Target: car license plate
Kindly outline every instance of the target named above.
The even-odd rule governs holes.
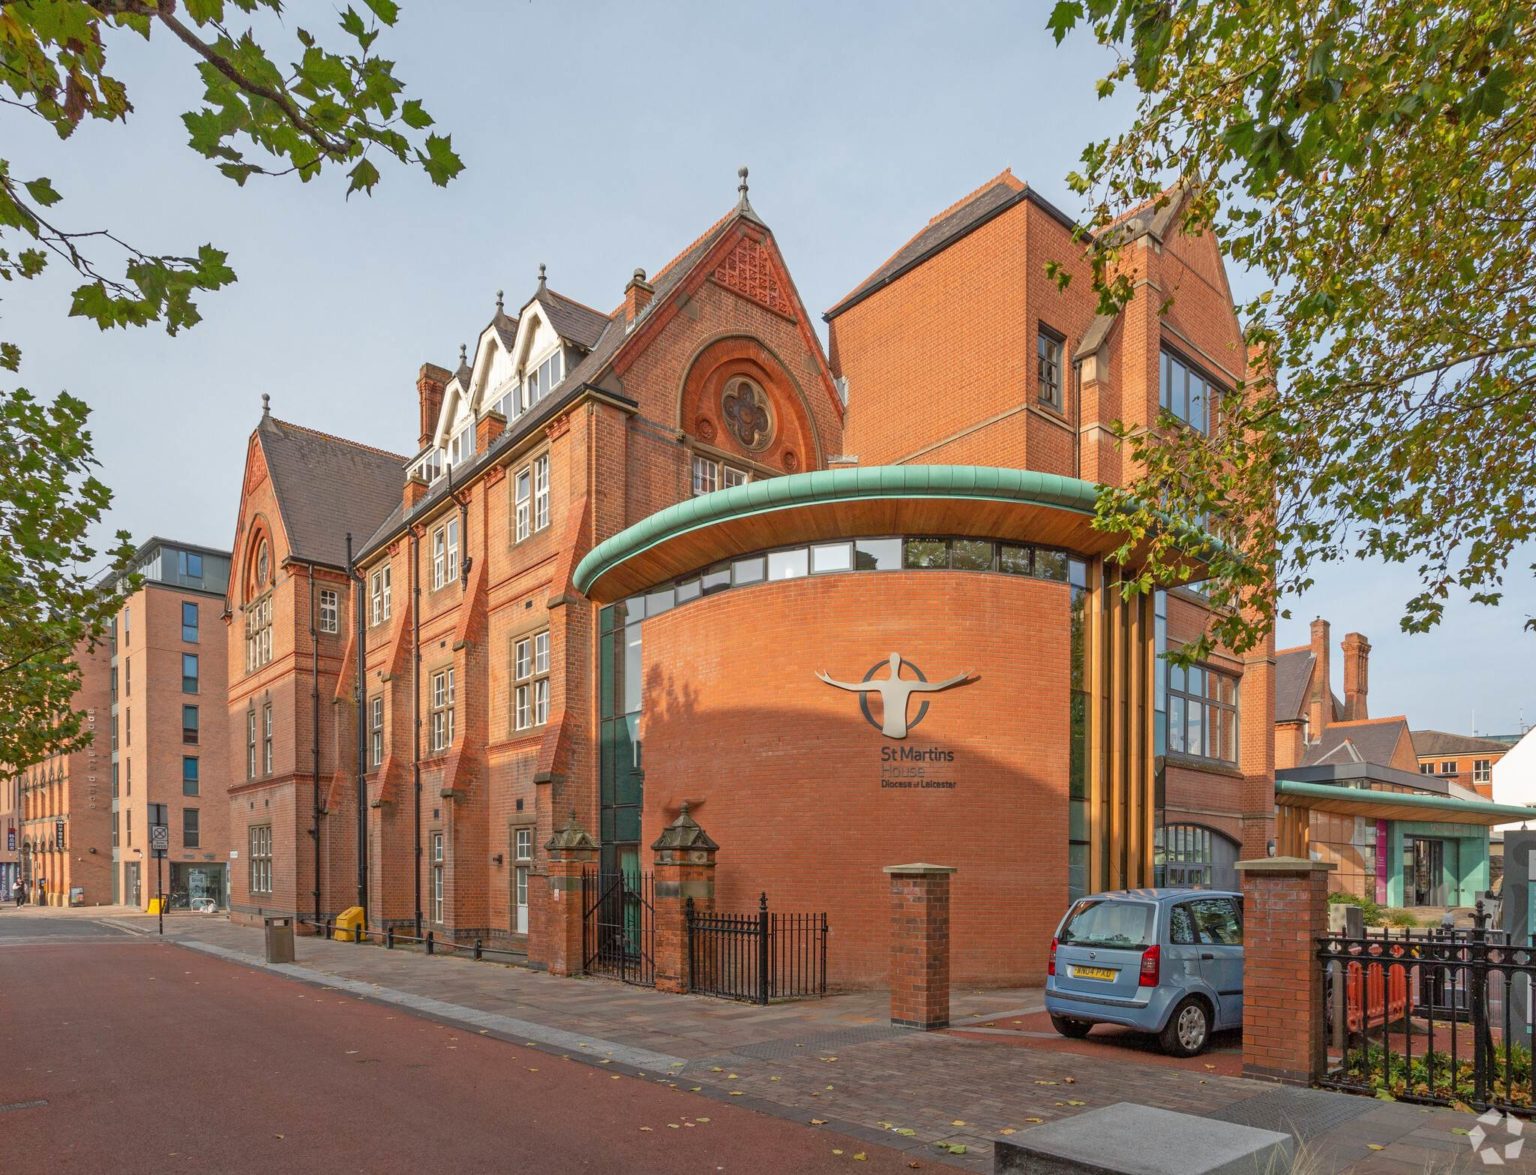
[[[1106,981],[1113,981],[1119,973],[1112,969],[1093,967],[1074,966],[1072,972],[1073,978]]]

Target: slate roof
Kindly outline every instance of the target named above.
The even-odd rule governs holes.
[[[1315,659],[1309,648],[1301,648],[1276,654],[1275,672],[1276,722],[1298,721],[1303,716],[1307,703],[1307,688],[1311,678]]]
[[[1510,749],[1509,744],[1486,738],[1470,736],[1435,730],[1415,730],[1410,732],[1417,754],[1421,756],[1433,756],[1467,754],[1479,752],[1505,753]]]
[[[355,552],[362,550],[359,544],[401,500],[404,457],[285,422],[264,414],[257,431],[294,558],[340,567],[346,567],[346,533],[352,532]]]
[[[1024,199],[1029,188],[1007,169],[1001,174],[933,218],[925,228],[913,237],[856,288],[825,313],[824,317],[829,320],[887,283]]]
[[[508,424],[504,433],[463,467],[453,471],[452,483],[457,487],[467,483],[506,448],[542,426],[602,375],[621,346],[634,333],[626,328],[622,305],[609,316],[546,288],[539,290],[529,302],[538,302],[550,316],[550,323],[562,337],[591,348],[548,395]],[[739,217],[762,223],[749,209],[738,207],[718,220],[650,279],[654,291],[647,309],[660,305]],[[402,468],[395,469],[391,506],[380,514],[376,527],[356,551],[371,553],[399,532],[405,521]],[[410,514],[415,516],[435,508],[449,492],[449,477],[435,482]]]
[[[1393,754],[1400,738],[1407,730],[1406,720],[1401,717],[1332,723],[1326,727],[1318,741],[1310,745],[1303,757],[1301,766],[1310,766],[1359,762],[1384,767],[1392,767]]]

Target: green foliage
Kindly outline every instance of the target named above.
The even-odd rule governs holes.
[[[1415,928],[1421,925],[1419,917],[1409,910],[1397,908],[1385,908],[1381,913],[1385,925],[1397,928]]]
[[[1412,1097],[1438,1099],[1465,1109],[1477,1097],[1470,1044],[1456,1059],[1448,1052],[1434,1051],[1409,1058],[1399,1052],[1388,1053],[1378,1044],[1369,1044],[1347,1053],[1343,1073],[1347,1080],[1367,1086],[1393,1098]],[[1511,1044],[1508,1054],[1500,1043],[1489,1052],[1489,1099],[1497,1104],[1527,1107],[1532,1105],[1532,1056],[1529,1048]]]
[[[1366,926],[1382,926],[1385,921],[1384,911],[1375,901],[1344,892],[1340,891],[1328,894],[1328,904],[1351,905],[1362,909],[1362,920]]]
[[[1536,126],[1536,7],[1506,0],[1062,0],[1047,23],[1057,41],[1080,25],[1117,56],[1100,96],[1129,81],[1139,92],[1134,119],[1122,134],[1088,145],[1071,185],[1092,200],[1096,224],[1134,206],[1183,200],[1186,230],[1213,233],[1227,257],[1265,279],[1268,288],[1240,308],[1252,357],[1249,380],[1219,396],[1209,439],[1163,418],[1152,430],[1120,426],[1123,443],[1145,474],[1137,486],[1103,496],[1099,525],[1150,546],[1149,583],[1170,578],[1202,553],[1198,539],[1161,526],[1165,513],[1191,522],[1213,519],[1227,546],[1215,552],[1206,590],[1219,610],[1211,637],[1239,650],[1255,647],[1274,626],[1277,597],[1306,591],[1319,565],[1355,556],[1415,566],[1421,589],[1406,605],[1401,626],[1415,632],[1437,624],[1452,593],[1496,603],[1514,548],[1536,536]],[[1132,296],[1131,263],[1113,232],[1085,236],[1101,311],[1112,312]]]
[[[89,410],[83,402],[64,393],[44,405],[24,389],[0,393],[0,448],[7,456],[0,464],[0,762],[18,768],[81,745],[90,737],[82,730],[82,715],[70,708],[81,675],[73,659],[77,649],[99,641],[116,608],[116,592],[89,574],[97,553],[86,543],[87,530],[101,521],[111,494],[94,476],[90,434],[85,427]],[[132,550],[124,533],[111,555],[113,569],[121,573]]]
[[[229,19],[281,16],[281,0],[0,0],[0,105],[45,122],[66,141],[84,120],[125,121],[133,109],[125,84],[109,72],[108,49],[126,36],[170,37],[184,47],[203,84],[201,107],[183,117],[190,147],[239,185],[256,176],[296,175],[306,183],[329,168],[346,170],[348,192],[372,193],[387,159],[419,169],[441,186],[464,167],[419,100],[406,97],[391,61],[373,52],[380,32],[399,18],[394,0],[365,0],[366,16],[349,6],[339,13],[340,49],[298,25],[284,65],[249,30],[230,27]],[[0,683],[0,763],[15,771],[87,739],[71,701],[80,678],[73,653],[102,639],[131,550],[121,532],[106,576],[92,581],[86,568],[97,555],[84,540],[109,507],[110,491],[95,477],[86,405],[65,393],[46,405],[24,389],[0,390]],[[36,279],[51,261],[61,261],[79,276],[69,310],[104,329],[161,323],[171,335],[200,321],[195,298],[237,280],[225,253],[209,243],[178,254],[145,251],[110,230],[70,228],[59,213],[63,197],[47,177],[22,174],[0,158],[0,280]],[[22,352],[0,340],[0,367],[18,372]]]

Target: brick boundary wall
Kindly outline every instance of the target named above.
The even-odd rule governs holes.
[[[1324,1061],[1324,987],[1316,953],[1316,940],[1327,933],[1327,897],[1333,864],[1299,858],[1281,857],[1238,862],[1244,896],[1244,987],[1243,1076],[1306,1086],[1321,1077]]]
[[[929,1030],[946,1028],[949,1023],[950,876],[957,871],[954,867],[918,863],[885,867],[883,871],[890,876],[891,933],[890,946],[890,1018],[893,1025]]]

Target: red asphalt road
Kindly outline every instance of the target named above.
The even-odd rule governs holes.
[[[0,1168],[63,1174],[108,1172],[365,1172],[736,1172],[894,1172],[938,1165],[927,1155],[911,1156],[641,1079],[427,1020],[396,1009],[159,943],[116,942],[0,947]]]

